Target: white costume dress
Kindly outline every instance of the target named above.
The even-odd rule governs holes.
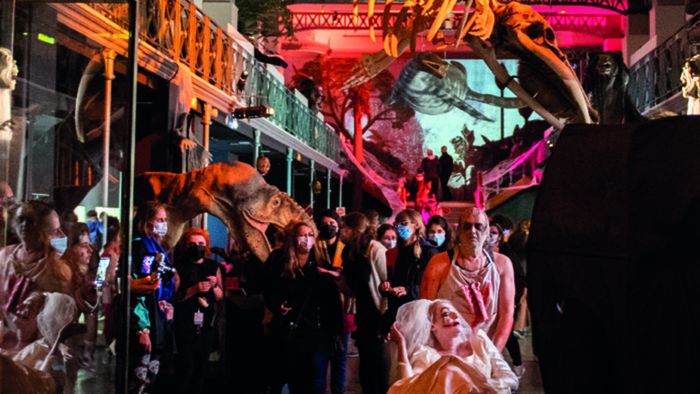
[[[509,394],[518,387],[518,379],[504,360],[499,351],[483,331],[477,330],[469,339],[473,352],[470,356],[463,358],[452,355],[441,356],[438,351],[428,346],[422,345],[411,355],[410,360],[413,370],[413,376],[404,378],[394,383],[389,390],[388,394],[431,393],[453,393],[457,394],[478,393],[488,393]]]

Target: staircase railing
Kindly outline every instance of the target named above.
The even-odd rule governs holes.
[[[653,108],[680,92],[681,88],[680,77],[685,60],[700,52],[700,15],[696,15],[678,31],[633,65],[630,70],[629,92],[636,106],[640,111],[645,112]]]

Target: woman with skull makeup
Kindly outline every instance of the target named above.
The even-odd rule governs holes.
[[[279,392],[283,383],[288,382],[291,394],[324,394],[326,389],[326,378],[330,356],[340,341],[343,331],[343,313],[339,291],[333,274],[320,266],[320,257],[316,242],[316,230],[311,223],[297,222],[290,225],[286,232],[286,241],[283,247],[272,252],[265,264],[265,281],[264,296],[266,305],[273,315],[270,325],[272,347],[277,352],[270,359],[272,392]]]
[[[441,393],[460,393],[483,392],[508,394],[518,388],[518,380],[502,357],[501,353],[482,330],[472,329],[460,315],[452,303],[446,300],[439,299],[434,301],[419,300],[408,303],[401,307],[397,315],[397,321],[392,327],[390,338],[396,344],[399,379],[390,388],[389,393],[393,394],[422,392]]]
[[[139,206],[134,221],[137,234],[132,243],[132,260],[130,276],[131,298],[131,313],[130,364],[132,368],[129,381],[129,389],[138,392],[154,384],[160,368],[160,354],[172,350],[172,338],[170,322],[173,318],[173,308],[170,303],[174,290],[174,271],[169,262],[168,252],[161,243],[167,233],[167,213],[164,205],[153,200]]]
[[[210,239],[208,231],[198,228],[191,228],[182,237],[176,249],[175,302],[175,336],[178,355],[176,359],[177,393],[202,393],[209,355],[212,349],[215,336],[215,319],[216,303],[223,298],[222,280],[218,264],[210,258]]]

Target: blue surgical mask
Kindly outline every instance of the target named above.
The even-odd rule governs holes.
[[[397,245],[397,240],[394,239],[389,242],[390,249],[392,249],[396,247]]]
[[[52,238],[50,241],[51,246],[54,248],[59,256],[63,255],[67,248],[68,244],[68,238],[64,236],[65,237]]]
[[[396,227],[396,229],[398,237],[402,240],[406,240],[411,236],[412,232],[410,226],[400,225]]]
[[[444,233],[437,233],[429,236],[429,239],[435,243],[437,247],[439,247],[443,245],[446,239],[446,234]]]

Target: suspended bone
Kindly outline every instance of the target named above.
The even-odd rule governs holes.
[[[480,55],[500,83],[508,88],[527,105],[541,116],[546,121],[558,130],[563,129],[565,124],[559,119],[547,110],[515,81],[509,76],[507,72],[498,62],[493,47],[488,46],[482,41],[476,37],[471,36],[468,41],[470,46]]]
[[[594,122],[594,113],[573,70],[558,46],[552,29],[545,19],[530,7],[516,2],[502,3],[497,0],[463,0],[467,6],[474,5],[473,10],[467,7],[458,34],[457,44],[463,36],[486,62],[501,84],[506,85],[521,99],[557,129],[561,129],[565,123],[558,118],[562,117],[567,121]],[[403,15],[394,26],[388,26],[386,7],[383,26],[387,58],[374,55],[363,56],[361,65],[346,83],[346,87],[355,86],[366,81],[387,67],[395,57],[402,53],[398,49],[405,37],[407,47],[411,37],[429,28],[429,36],[436,34],[446,15],[452,11],[457,2],[450,0],[435,1],[415,0],[403,3],[405,8],[409,2],[413,12]],[[527,91],[532,85],[522,86],[513,80],[497,62],[494,49],[485,44],[486,40],[511,49],[531,69],[538,70],[543,81],[536,85],[538,90]],[[533,99],[533,94],[542,100],[542,104]]]
[[[439,115],[450,111],[454,108],[458,108],[478,120],[493,121],[471,105],[467,101],[475,101],[508,108],[518,108],[524,106],[520,99],[506,98],[475,92],[468,87],[466,69],[458,62],[447,63],[433,54],[425,53],[419,55],[408,63],[401,72],[393,91],[391,100],[395,102],[403,102],[416,111],[432,115]]]

